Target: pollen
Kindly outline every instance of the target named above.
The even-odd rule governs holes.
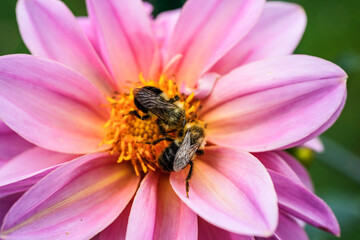
[[[165,136],[160,132],[156,117],[152,117],[146,120],[142,120],[129,113],[134,110],[138,110],[134,103],[133,89],[148,86],[156,87],[162,90],[170,99],[176,96],[180,97],[179,101],[185,110],[186,120],[190,121],[197,118],[197,113],[200,108],[200,102],[194,96],[194,94],[187,96],[180,94],[174,78],[168,78],[164,75],[159,77],[158,81],[146,80],[140,73],[139,80],[134,86],[124,93],[114,92],[113,96],[107,98],[108,103],[104,106],[110,109],[110,118],[103,126],[107,133],[100,145],[110,145],[109,154],[117,156],[117,163],[121,163],[127,161],[132,164],[135,172],[138,176],[145,174],[149,171],[155,171],[159,168],[157,160],[162,151],[169,145],[169,142],[163,141],[154,145],[152,142]],[[175,133],[171,133],[173,138],[176,138]]]

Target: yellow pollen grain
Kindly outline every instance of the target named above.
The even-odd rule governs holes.
[[[113,155],[117,155],[117,162],[120,163],[127,161],[132,164],[135,172],[138,176],[149,171],[154,171],[158,168],[157,159],[160,154],[170,144],[164,141],[155,145],[147,144],[145,142],[151,142],[160,138],[165,137],[160,133],[156,117],[152,117],[146,120],[141,120],[128,112],[135,110],[142,116],[146,115],[136,108],[134,101],[133,89],[148,86],[153,86],[161,89],[170,99],[179,94],[180,98],[179,103],[185,108],[186,119],[193,118],[196,114],[200,106],[198,100],[195,99],[194,94],[187,96],[181,95],[178,90],[174,77],[170,79],[163,75],[156,81],[152,80],[146,80],[140,72],[138,81],[128,92],[123,94],[115,92],[113,96],[106,98],[109,103],[102,105],[110,110],[110,118],[103,126],[106,131],[106,136],[100,144],[101,145],[105,144],[110,146],[108,152]]]

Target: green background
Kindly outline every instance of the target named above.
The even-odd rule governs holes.
[[[314,182],[316,193],[328,203],[335,213],[341,225],[341,239],[360,239],[360,157],[360,133],[359,129],[360,117],[360,109],[359,105],[360,99],[360,0],[293,0],[303,6],[308,16],[308,23],[306,31],[296,53],[306,54],[320,57],[331,61],[341,66],[348,74],[348,99],[343,112],[336,124],[324,134],[322,138],[325,144],[326,150],[324,154],[317,154],[311,159],[306,159],[306,163]],[[20,37],[16,22],[15,11],[16,0],[0,0],[0,55],[28,52]],[[186,1],[166,0],[150,0],[155,7],[154,14],[166,10],[180,7]],[[75,15],[80,16],[87,15],[84,0],[64,0]],[[338,239],[312,227],[306,227],[310,239]]]

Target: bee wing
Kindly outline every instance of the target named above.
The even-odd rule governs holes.
[[[175,156],[173,168],[174,171],[177,172],[181,170],[186,167],[193,158],[201,144],[202,143],[198,143],[191,145],[191,143],[190,132],[188,131],[185,136],[183,141]]]
[[[152,91],[148,90],[149,89],[142,88],[141,90],[136,92],[136,99],[146,108],[152,113],[157,116],[160,120],[165,121],[168,119],[168,113],[177,108],[175,107],[178,107],[174,104],[169,102],[165,99]]]

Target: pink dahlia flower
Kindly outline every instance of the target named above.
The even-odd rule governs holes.
[[[302,9],[294,4],[248,0],[189,0],[182,9],[163,13],[154,20],[149,16],[148,7],[138,0],[87,0],[89,18],[76,19],[63,3],[57,0],[19,0],[17,8],[18,22],[23,39],[33,55],[9,55],[0,58],[0,119],[14,131],[28,141],[38,146],[17,155],[0,168],[1,238],[6,239],[220,239],[308,239],[302,227],[304,221],[339,236],[340,230],[335,217],[329,207],[313,193],[310,179],[303,167],[283,150],[290,147],[299,146],[319,135],[334,123],[344,106],[346,95],[346,73],[336,65],[318,58],[302,55],[290,55],[300,39],[307,20]],[[205,125],[206,144],[203,155],[195,158],[188,199],[184,183],[190,166],[179,172],[163,172],[157,161],[159,156],[169,144],[163,142],[155,145],[145,143],[162,137],[155,116],[143,121],[127,113],[136,110],[132,88],[154,86],[159,88],[170,98],[180,95],[179,103],[185,111],[186,117]]]

